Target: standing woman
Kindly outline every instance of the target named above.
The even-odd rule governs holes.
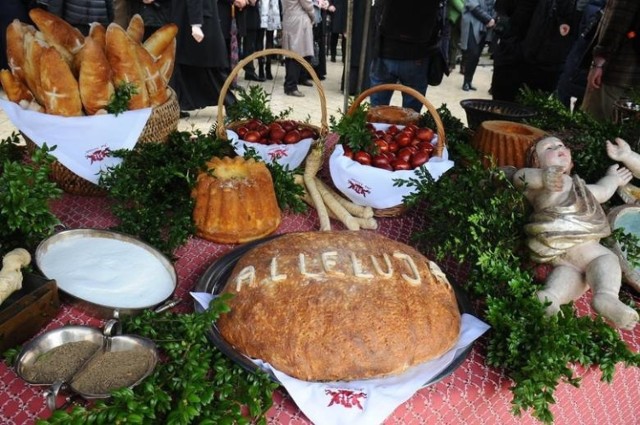
[[[181,0],[172,2],[172,19],[178,26],[175,70],[170,82],[171,87],[176,91],[183,117],[188,115],[185,111],[198,109],[208,106],[217,105],[221,90],[228,76],[229,60],[218,16],[218,10],[215,0]],[[224,101],[225,106],[235,102],[235,97],[229,91]]]
[[[464,80],[462,88],[463,91],[476,90],[472,85],[472,81],[483,49],[487,42],[490,31],[495,25],[494,13],[494,8],[495,0],[465,0],[461,24],[461,48],[463,52],[464,76]]]
[[[291,50],[309,61],[314,54],[313,39],[314,8],[311,0],[282,0],[282,11],[283,15],[282,28],[282,46],[284,49]],[[284,90],[286,95],[298,97],[305,97],[298,89],[298,83],[305,85],[312,85],[312,83],[305,81],[301,81],[303,67],[297,60],[290,58],[285,58],[285,73]]]
[[[263,40],[263,44],[256,47],[259,49],[263,48],[270,49],[274,48],[274,33],[282,28],[281,22],[280,1],[278,0],[261,0],[259,4],[260,6],[260,26],[264,33],[264,39],[259,36],[259,40]],[[259,64],[260,60],[264,61],[265,71],[265,76],[267,80],[272,80],[271,62],[272,58],[269,56],[259,58]]]

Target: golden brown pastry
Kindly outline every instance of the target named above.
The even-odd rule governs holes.
[[[2,69],[0,72],[0,82],[9,100],[16,103],[23,101],[31,102],[34,98],[32,94],[23,82],[10,71],[6,69]]]
[[[165,48],[157,59],[157,64],[161,74],[166,84],[170,81],[174,69],[175,63],[176,48],[177,42],[175,37],[172,42]]]
[[[144,74],[145,83],[149,96],[149,100],[150,106],[157,106],[163,104],[168,100],[167,81],[165,81],[157,63],[148,51],[140,44],[136,43],[136,51],[138,59]]]
[[[103,48],[93,38],[89,37],[85,39],[85,45],[77,56],[80,58],[79,75],[78,81],[80,97],[85,111],[87,115],[93,115],[102,110],[105,110],[114,92],[114,87],[112,81],[112,71]]]
[[[172,22],[161,27],[153,33],[145,40],[143,44],[145,48],[156,60],[162,53],[175,39],[178,29],[177,25]]]
[[[234,158],[214,158],[207,163],[207,171],[200,174],[192,194],[195,199],[195,205],[193,215],[198,236],[219,243],[243,243],[269,235],[277,229],[281,221],[281,214],[276,197],[270,172],[264,163],[238,156]]]
[[[24,33],[24,63],[25,83],[34,96],[38,103],[44,106],[44,102],[42,92],[40,74],[40,62],[43,51],[49,47],[47,43],[30,33]]]
[[[438,357],[453,347],[458,340],[461,318],[454,290],[438,266],[411,247],[373,232],[361,231],[324,231],[286,234],[260,245],[248,252],[237,262],[223,291],[234,295],[228,302],[230,312],[219,316],[217,326],[223,338],[242,353],[268,362],[279,370],[298,379],[310,381],[359,380],[398,374],[413,366]]]
[[[73,65],[73,55],[79,52],[84,42],[84,37],[80,31],[59,17],[41,8],[34,8],[29,11],[29,15],[37,27],[43,34],[46,41],[58,51],[69,65]]]
[[[103,49],[105,48],[106,29],[100,22],[94,22],[90,24],[89,32],[89,36]]]
[[[129,103],[129,109],[132,110],[144,108],[149,106],[149,98],[146,86],[144,73],[136,52],[136,47],[137,43],[133,41],[123,28],[113,22],[107,27],[106,36],[106,55],[113,72],[113,81],[115,87],[124,82],[132,83],[136,88],[137,92],[131,99]]]
[[[81,100],[77,81],[67,63],[56,49],[52,47],[48,47],[42,52],[39,69],[43,102],[46,113],[55,115],[68,116],[79,116],[83,115]]]
[[[140,14],[134,14],[131,18],[127,27],[126,32],[132,39],[138,43],[142,43],[144,34],[144,22]]]
[[[24,43],[24,32],[35,33],[35,27],[24,24],[17,19],[15,19],[6,27],[6,53],[9,67],[13,74],[21,80],[25,82],[24,60],[25,62]]]

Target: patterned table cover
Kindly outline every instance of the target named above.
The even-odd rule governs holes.
[[[484,362],[485,338],[480,338],[467,358],[455,372],[441,381],[419,391],[388,418],[379,418],[385,425],[398,424],[539,424],[528,412],[520,416],[514,416],[511,411],[511,380],[498,370],[488,367]],[[619,366],[612,384],[602,382],[599,370],[595,368],[587,369],[575,366],[576,374],[583,377],[579,389],[567,384],[560,384],[555,393],[556,403],[552,408],[556,424],[586,425],[603,424],[629,425],[640,423],[635,411],[640,404],[640,369]],[[0,424],[9,425],[32,424],[39,418],[49,417],[44,393],[47,387],[29,385],[15,374],[4,362],[0,362]],[[191,311],[192,303],[188,293],[195,285],[208,266],[235,246],[216,244],[194,237],[177,251],[175,265],[178,276],[178,285],[175,295],[185,301],[177,307],[179,311]],[[108,228],[117,222],[109,213],[108,199],[65,195],[62,199],[54,202],[51,208],[67,228]],[[278,388],[273,397],[274,404],[268,415],[268,424],[311,424],[284,390]],[[404,215],[399,217],[379,219],[381,234],[406,243],[414,230],[424,225],[424,218],[418,215]],[[100,327],[104,323],[69,304],[63,302],[58,314],[41,332],[69,324],[86,324]],[[306,214],[285,215],[277,233],[318,229],[318,221],[314,211]],[[635,352],[640,348],[640,326],[634,332],[620,331],[624,339]],[[455,268],[443,267],[453,280],[463,278],[465,272]],[[589,311],[587,296],[575,303],[580,311]],[[338,223],[332,222],[336,229],[342,228]]]

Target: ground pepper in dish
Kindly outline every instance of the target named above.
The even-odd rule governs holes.
[[[31,382],[43,384],[47,383],[51,384],[57,381],[67,382],[91,356],[95,352],[100,349],[100,345],[90,341],[78,341],[64,344],[54,348],[42,354],[37,358],[32,367],[25,370],[25,378]]]
[[[89,363],[72,381],[71,386],[78,392],[85,394],[107,394],[116,389],[131,386],[144,376],[147,371],[152,360],[152,354],[145,350],[139,349],[134,350],[105,352],[93,358]]]

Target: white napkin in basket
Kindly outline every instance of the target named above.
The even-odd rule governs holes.
[[[0,99],[0,105],[14,125],[30,139],[40,147],[45,143],[50,147],[57,146],[52,153],[60,163],[77,175],[95,184],[98,183],[100,171],[119,164],[121,159],[104,155],[108,152],[120,149],[133,149],[152,111],[152,108],[129,111],[116,115],[110,114],[76,117],[62,117],[24,109],[15,103]]]
[[[410,398],[427,383],[448,367],[460,352],[465,349],[491,327],[470,314],[463,314],[459,339],[455,347],[440,357],[413,367],[401,374],[392,377],[346,382],[311,382],[295,379],[277,370],[261,360],[252,359],[253,362],[265,370],[270,370],[285,388],[302,412],[316,425],[376,425],[381,423],[400,405]],[[190,293],[205,310],[214,295],[207,293]]]
[[[415,170],[390,171],[370,166],[363,165],[345,156],[343,145],[338,144],[330,156],[329,163],[331,178],[337,189],[356,204],[382,209],[394,207],[402,204],[405,197],[415,191],[415,187],[404,186],[400,187],[394,186],[394,180],[408,180],[412,178],[417,178]],[[431,157],[427,163],[423,165],[430,174],[434,180],[438,180],[442,174],[454,166],[454,162],[448,159],[448,152],[445,146],[441,157]],[[372,123],[377,130],[386,130],[391,124]],[[401,129],[405,126],[396,126]]]
[[[232,130],[227,130],[227,136],[233,146],[235,151],[238,155],[243,156],[247,147],[255,149],[257,154],[262,158],[264,162],[269,163],[277,162],[283,166],[288,166],[290,170],[293,170],[301,165],[309,152],[313,139],[309,138],[303,139],[294,144],[278,144],[268,145],[257,143],[248,142],[240,139],[237,133]]]

